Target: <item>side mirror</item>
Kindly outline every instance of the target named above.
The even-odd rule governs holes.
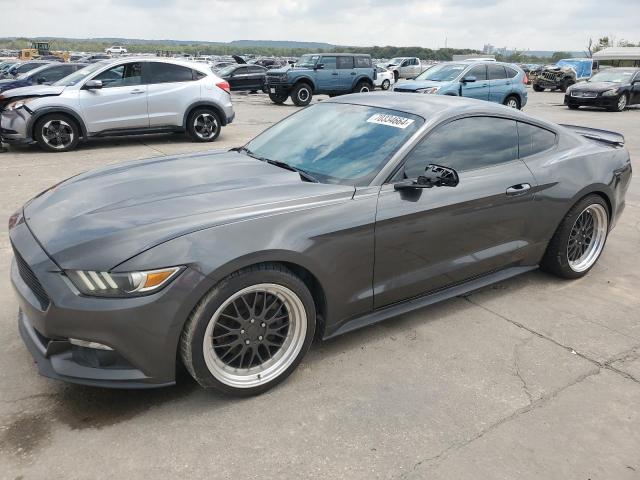
[[[37,84],[43,84],[48,81],[47,80],[45,77],[38,77],[36,80]]]
[[[323,69],[324,69],[324,64],[320,63],[318,64],[316,64],[315,68],[316,70]]]
[[[467,76],[462,79],[463,84],[464,83],[472,83],[477,81],[477,78],[474,76]]]
[[[458,185],[459,179],[457,172],[453,169],[437,165],[429,164],[425,170],[424,175],[419,176],[416,181],[410,180],[405,181],[394,184],[394,190],[417,189],[428,188],[445,186],[450,187],[454,187]]]
[[[98,89],[102,89],[103,87],[103,82],[99,80],[90,80],[85,83],[84,88],[90,90]]]

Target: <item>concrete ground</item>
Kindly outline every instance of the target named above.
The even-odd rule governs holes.
[[[0,246],[0,477],[10,479],[105,478],[298,478],[561,479],[640,479],[640,176],[636,174],[627,197],[627,208],[595,269],[580,281],[564,281],[536,272],[314,346],[297,371],[281,386],[259,397],[239,400],[204,391],[184,376],[174,388],[151,391],[112,391],[68,385],[40,377],[18,334],[16,320],[17,307],[9,281],[10,249],[4,225]],[[0,217],[5,219],[25,201],[52,184],[84,170],[120,161],[212,148],[172,135],[95,141],[69,154],[45,154],[36,148],[14,149],[0,155]],[[615,130],[625,134],[637,173],[640,169],[640,107],[621,113],[565,109],[560,93],[531,93],[527,112],[550,120]],[[238,146],[277,120],[297,110],[293,105],[274,106],[263,96],[234,95],[238,121],[223,131],[215,147]]]

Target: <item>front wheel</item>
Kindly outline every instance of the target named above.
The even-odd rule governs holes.
[[[313,93],[311,87],[305,83],[301,83],[296,86],[291,93],[291,97],[295,105],[303,107],[308,105],[311,101]]]
[[[382,90],[387,90],[389,89],[391,84],[389,79],[386,79],[382,82],[381,86]]]
[[[269,97],[272,102],[276,104],[282,104],[287,100],[288,96],[286,93],[279,92],[273,93],[269,92]]]
[[[64,152],[72,150],[77,146],[80,134],[79,129],[75,121],[69,116],[62,114],[53,113],[42,117],[36,123],[34,129],[34,137],[39,146],[44,150],[50,152]]]
[[[289,270],[279,264],[263,264],[239,271],[228,277],[210,291],[199,303],[186,322],[180,341],[180,353],[184,364],[196,381],[204,387],[212,387],[222,392],[242,396],[256,395],[273,387],[285,379],[296,368],[309,348],[314,337],[316,314],[313,299],[306,285]]]
[[[217,113],[211,109],[203,108],[199,108],[191,112],[187,120],[187,132],[190,138],[197,142],[213,142],[218,136],[221,129],[221,122]]]
[[[622,93],[618,98],[616,104],[611,110],[614,111],[621,112],[625,110],[627,106],[628,102],[628,98],[626,93]]]
[[[541,264],[542,269],[563,278],[573,279],[583,277],[595,265],[605,245],[608,233],[609,217],[607,205],[601,196],[593,194],[582,199],[567,213],[554,235],[547,248]]]

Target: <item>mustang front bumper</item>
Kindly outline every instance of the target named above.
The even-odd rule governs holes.
[[[164,289],[152,295],[127,298],[100,298],[85,296],[79,293],[54,261],[50,259],[28,228],[24,222],[9,230],[14,253],[11,269],[11,278],[20,306],[19,329],[24,342],[37,363],[40,374],[73,383],[115,388],[149,388],[165,386],[175,383],[178,341],[185,321],[206,287],[201,274],[189,267]],[[112,349],[108,350],[80,346],[82,341],[99,343]]]

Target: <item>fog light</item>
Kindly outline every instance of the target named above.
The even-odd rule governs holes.
[[[96,342],[81,340],[79,339],[69,338],[69,342],[74,345],[86,348],[111,351],[114,350],[110,347]]]

